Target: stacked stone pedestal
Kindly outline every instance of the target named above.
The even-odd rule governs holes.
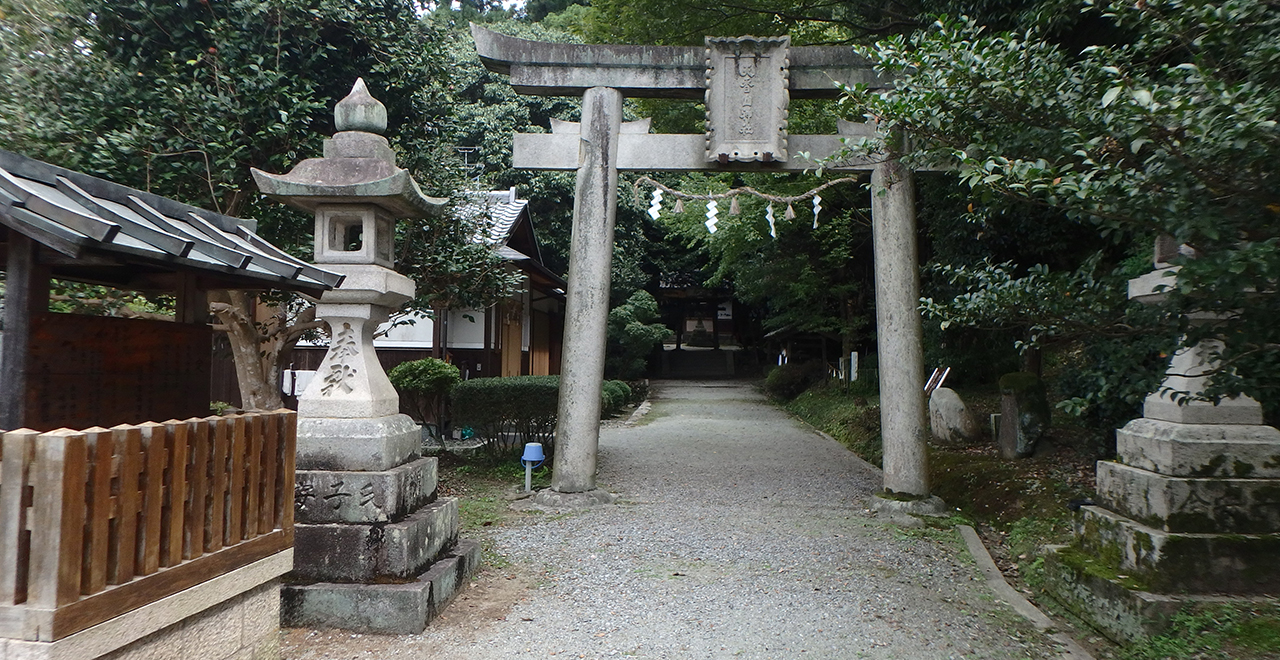
[[[1228,596],[1280,595],[1280,439],[1280,430],[1262,424],[1261,408],[1255,401],[1242,397],[1215,406],[1202,401],[1181,406],[1156,393],[1147,399],[1144,417],[1131,422],[1117,432],[1117,461],[1097,463],[1097,505],[1083,507],[1077,521],[1077,540],[1073,547],[1057,551],[1051,558],[1050,575],[1057,578],[1055,592],[1069,605],[1122,640],[1160,632],[1173,614],[1189,603]],[[1174,368],[1185,374],[1198,353],[1208,353],[1202,346],[1174,359]]]
[[[1115,559],[1119,570],[1155,592],[1178,593],[1280,594],[1280,458],[1280,430],[1262,425],[1183,424],[1145,418],[1131,422],[1117,433],[1119,462],[1099,462],[1097,480],[1099,506],[1083,507],[1078,529],[1081,548],[1099,557]]]
[[[1280,594],[1280,430],[1264,425],[1259,402],[1244,396],[1212,402],[1194,399],[1204,391],[1221,347],[1214,340],[1179,350],[1172,359],[1160,390],[1145,399],[1143,416],[1117,431],[1117,461],[1097,463],[1097,505],[1083,507],[1076,522],[1076,542],[1049,554],[1047,565],[1050,590],[1064,603],[1117,639],[1127,640],[1159,633],[1178,610],[1197,602]],[[1130,299],[1157,303],[1176,281],[1177,268],[1167,262],[1177,253],[1162,240],[1156,242],[1156,270],[1129,282]],[[1192,324],[1212,317],[1192,315]]]
[[[299,470],[297,474],[295,569],[282,592],[282,618],[287,626],[331,627],[381,633],[420,633],[465,582],[479,564],[479,544],[460,539],[457,499],[437,496],[437,458],[423,458],[410,454],[404,463],[386,471]]]

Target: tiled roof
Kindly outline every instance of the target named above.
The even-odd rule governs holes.
[[[528,206],[528,201],[517,199],[513,188],[509,191],[495,191],[475,194],[467,201],[457,206],[457,213],[470,217],[487,217],[487,235],[478,238],[492,244],[502,245],[506,243],[522,212]]]
[[[15,154],[0,149],[0,223],[68,257],[80,258],[90,253],[181,270],[208,273],[246,288],[294,289],[317,293],[337,286],[343,276],[303,262],[272,245],[252,231],[250,222],[218,214]]]

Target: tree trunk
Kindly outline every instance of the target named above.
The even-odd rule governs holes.
[[[315,307],[309,307],[290,322],[286,306],[273,307],[270,317],[262,321],[257,320],[257,298],[243,291],[233,290],[218,290],[209,292],[210,308],[219,321],[218,329],[226,332],[231,346],[243,409],[274,410],[283,407],[283,397],[279,386],[283,358],[289,355],[299,339],[306,331],[323,326],[322,322],[315,320]]]

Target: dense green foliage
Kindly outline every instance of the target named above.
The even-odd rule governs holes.
[[[1168,337],[1186,332],[1188,343],[1211,337],[1223,340],[1221,368],[1213,374],[1209,397],[1246,392],[1267,403],[1277,401],[1280,329],[1273,322],[1280,310],[1274,287],[1280,272],[1274,178],[1280,150],[1276,121],[1280,105],[1280,15],[1270,3],[1245,1],[1217,4],[1195,1],[1170,0],[1132,5],[1100,3],[1085,8],[1133,36],[1125,42],[1070,53],[1037,32],[993,34],[968,21],[944,21],[920,34],[888,40],[859,51],[897,79],[887,95],[854,89],[847,100],[856,111],[879,118],[884,131],[909,131],[924,148],[905,156],[912,161],[953,165],[984,203],[999,205],[1009,198],[1054,207],[1124,245],[1147,245],[1156,234],[1167,234],[1190,249],[1175,260],[1182,268],[1165,308],[1172,320],[1189,313],[1214,314],[1217,321],[1195,326],[1166,325]]]
[[[261,217],[268,237],[290,247],[309,243],[309,220],[280,211],[280,205],[260,201],[249,175],[251,166],[280,173],[302,158],[320,154],[320,140],[333,132],[332,107],[361,75],[388,108],[389,136],[408,168],[417,170],[438,159],[428,146],[438,120],[447,112],[440,86],[432,82],[445,71],[439,36],[415,17],[412,3],[400,0],[243,2],[235,0],[186,0],[166,4],[147,0],[68,0],[57,3],[19,4],[4,14],[4,73],[0,75],[0,140],[6,148],[229,214]],[[42,35],[45,43],[31,45],[32,33]]]
[[[554,433],[559,395],[559,376],[518,376],[501,378],[477,378],[464,381],[453,388],[452,397],[453,424],[458,428],[469,427],[483,440],[486,454],[494,461],[505,460],[519,455],[525,442],[541,442],[548,457],[552,456],[554,449]]]
[[[454,386],[462,381],[459,368],[435,357],[425,359],[403,362],[388,371],[388,377],[400,396],[401,406],[424,424],[432,424],[438,433],[442,434],[447,425],[448,396]]]
[[[606,377],[632,380],[644,376],[648,357],[670,332],[665,325],[655,322],[659,315],[657,302],[647,291],[641,290],[632,294],[624,303],[613,308],[608,314],[605,373]]]
[[[764,385],[765,391],[771,396],[784,402],[794,399],[813,386],[826,381],[827,375],[827,366],[818,360],[799,363],[789,362],[775,367],[768,372]]]
[[[503,460],[517,456],[526,442],[542,442],[549,461],[554,448],[554,434],[558,413],[560,376],[521,376],[496,378],[473,378],[460,383],[452,389],[452,423],[457,428],[470,427],[483,441],[486,454],[494,461]],[[603,383],[601,398],[601,415],[606,417],[616,414],[631,400],[632,390],[625,382],[608,380]]]

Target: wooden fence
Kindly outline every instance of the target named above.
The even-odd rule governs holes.
[[[0,459],[0,637],[44,641],[59,639],[286,549],[292,545],[296,412],[282,410],[178,421],[41,433],[24,429],[4,433]]]

